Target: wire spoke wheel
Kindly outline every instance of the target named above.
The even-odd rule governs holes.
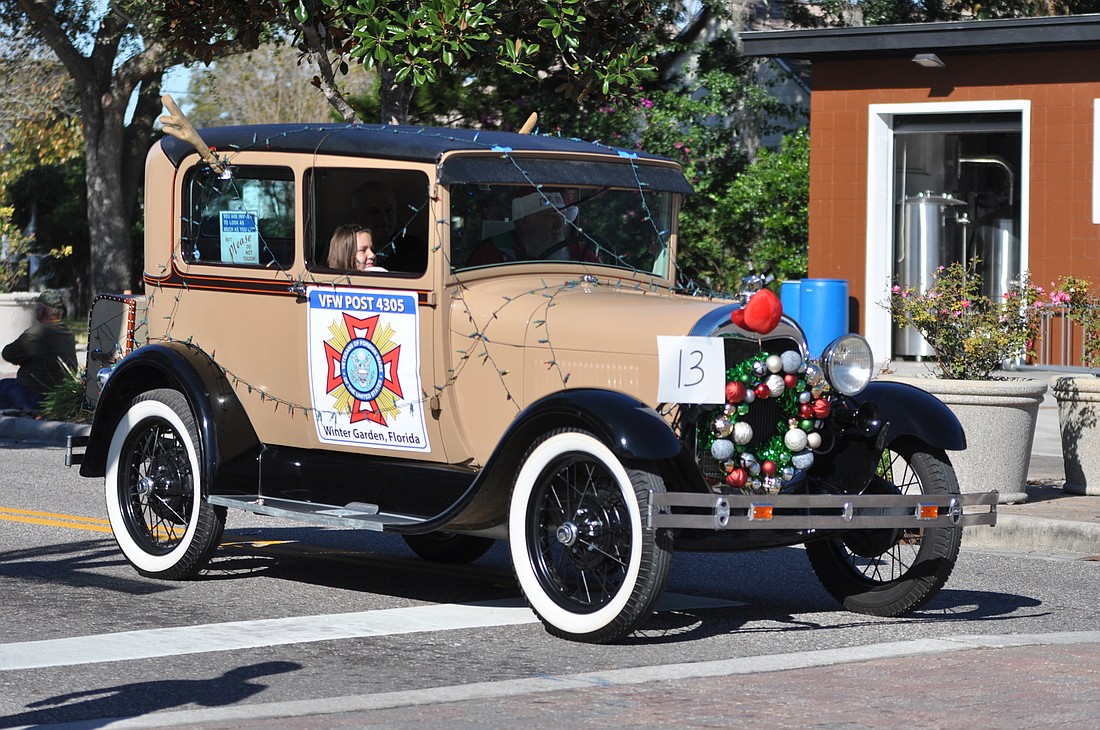
[[[200,572],[219,543],[224,526],[225,508],[212,508],[206,501],[201,483],[198,454],[199,439],[194,417],[185,398],[177,391],[160,389],[136,397],[117,425],[109,448],[105,492],[108,516],[116,541],[128,561],[143,575],[169,579],[188,578]]]
[[[650,616],[663,589],[671,558],[671,535],[645,527],[642,521],[652,493],[664,491],[664,482],[650,465],[627,468],[606,445],[587,432],[566,429],[545,434],[527,451],[516,477],[509,509],[509,543],[513,566],[525,597],[550,634],[571,640],[598,643],[617,641],[634,631]]]
[[[947,581],[957,559],[961,538],[961,527],[930,527],[917,529],[853,530],[843,534],[808,543],[806,547],[811,566],[826,590],[849,610],[878,616],[895,616],[920,607],[935,596]],[[944,453],[912,439],[893,444],[883,452],[869,493],[894,494],[958,494],[959,490],[954,471]]]
[[[180,544],[186,532],[188,517],[193,509],[192,488],[192,475],[185,447],[179,435],[168,422],[161,419],[149,419],[140,430],[132,434],[123,447],[122,459],[127,477],[119,486],[126,493],[119,495],[124,504],[123,514],[129,535],[151,553],[165,553]]]
[[[632,551],[632,528],[628,508],[610,473],[602,464],[585,454],[574,453],[561,456],[546,470],[532,498],[532,509],[528,523],[528,540],[536,550],[535,569],[540,583],[559,605],[568,610],[590,612],[605,605],[618,593],[627,577]]]

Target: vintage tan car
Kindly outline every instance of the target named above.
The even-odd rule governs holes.
[[[96,410],[90,438],[69,451],[85,477],[104,477],[109,518],[121,552],[141,575],[178,580],[202,571],[219,545],[227,508],[394,533],[427,559],[458,562],[478,559],[496,539],[508,539],[519,588],[551,634],[600,643],[621,639],[647,620],[664,586],[672,550],[737,550],[804,543],[813,569],[829,592],[851,610],[893,616],[924,604],[944,585],[957,557],[963,525],[994,523],[996,494],[961,495],[945,450],[965,448],[963,429],[940,402],[908,386],[870,381],[874,361],[864,339],[852,333],[811,354],[799,324],[780,314],[771,293],[723,299],[694,293],[676,274],[677,218],[682,199],[693,191],[676,163],[647,154],[562,138],[468,130],[352,125],[277,125],[204,130],[214,157],[171,137],[154,146],[146,165],[144,295],[102,295],[91,315],[89,401]],[[329,257],[342,225],[370,229],[376,259],[368,271]]]

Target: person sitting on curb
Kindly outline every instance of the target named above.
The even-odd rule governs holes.
[[[36,322],[24,331],[16,340],[5,346],[0,354],[4,360],[19,366],[16,377],[0,380],[0,410],[37,411],[46,392],[65,381],[67,368],[75,372],[77,365],[74,333],[62,320],[65,314],[65,306],[60,294],[53,290],[46,290],[37,297],[35,311]]]

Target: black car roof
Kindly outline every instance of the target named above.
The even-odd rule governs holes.
[[[450,128],[356,124],[274,124],[207,128],[199,131],[204,141],[219,152],[255,150],[361,156],[421,162],[437,162],[444,153],[460,150],[476,151],[557,152],[587,153],[614,157],[633,156],[642,159],[663,160],[664,158],[634,150],[627,151],[600,143],[534,134],[522,135],[518,133]],[[165,153],[175,166],[195,150],[190,145],[170,137],[165,137],[162,144]]]

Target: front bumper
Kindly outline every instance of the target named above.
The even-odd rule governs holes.
[[[747,530],[842,530],[865,529],[916,529],[928,527],[962,527],[976,525],[995,526],[998,492],[951,495],[820,495],[816,494],[722,495],[676,492],[650,492],[647,527],[656,529]],[[968,512],[964,508],[978,508]]]

